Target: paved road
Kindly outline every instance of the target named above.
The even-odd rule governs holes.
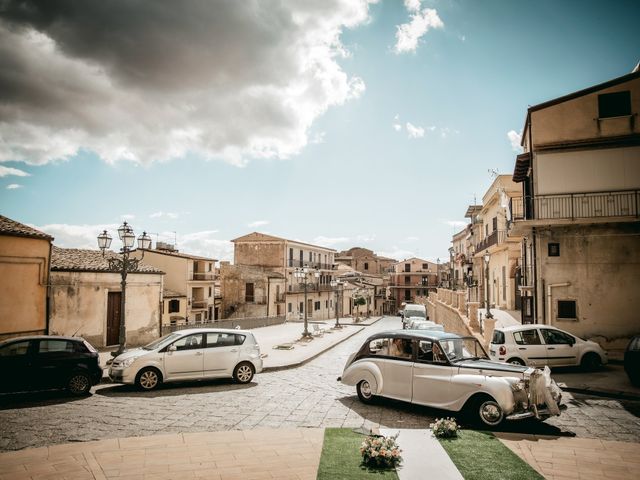
[[[251,385],[240,386],[226,380],[166,386],[155,392],[140,392],[124,385],[100,385],[91,397],[71,400],[60,393],[0,396],[0,450],[12,450],[68,442],[180,432],[213,431],[236,429],[295,427],[352,427],[425,428],[437,417],[449,415],[445,412],[389,400],[382,400],[371,406],[363,405],[357,398],[354,388],[344,386],[336,381],[349,354],[360,346],[365,337],[376,331],[399,326],[398,318],[390,317],[384,319],[309,363],[296,369],[259,374]],[[625,402],[574,395],[569,401],[569,408],[562,416],[544,422],[511,422],[505,430],[529,433],[577,436],[640,442],[640,402]]]

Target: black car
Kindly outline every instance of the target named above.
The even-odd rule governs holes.
[[[0,342],[0,369],[3,379],[0,383],[0,392],[13,392],[59,388],[67,389],[72,395],[83,395],[88,394],[92,386],[100,382],[103,372],[100,366],[98,353],[93,346],[81,338],[56,336],[32,336],[15,338]]]
[[[632,384],[640,387],[640,335],[636,335],[631,340],[625,352],[624,359],[624,368]]]

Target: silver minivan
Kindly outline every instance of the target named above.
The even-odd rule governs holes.
[[[200,328],[173,332],[143,347],[126,351],[114,359],[109,370],[109,377],[115,382],[137,385],[141,390],[152,390],[164,382],[232,377],[237,383],[247,383],[251,381],[255,373],[261,373],[263,366],[259,346],[253,334],[247,330]]]

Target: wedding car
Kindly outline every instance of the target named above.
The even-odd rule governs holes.
[[[143,347],[126,351],[115,358],[110,366],[109,375],[112,381],[136,385],[143,390],[152,390],[164,382],[232,377],[237,383],[247,383],[251,381],[255,373],[260,373],[263,365],[259,347],[253,334],[245,330],[195,328],[173,332]]]
[[[463,337],[451,333],[429,330],[394,330],[377,333],[368,338],[359,350],[349,357],[342,375],[338,380],[347,385],[355,387],[361,402],[370,403],[377,396],[385,397],[456,412],[462,412],[474,421],[493,428],[505,420],[515,420],[533,417],[543,420],[551,416],[560,414],[562,392],[552,379],[548,367],[543,370],[522,366],[491,361],[482,346],[475,337]]]

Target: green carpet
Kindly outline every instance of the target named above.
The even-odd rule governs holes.
[[[491,433],[465,430],[458,432],[458,439],[441,439],[440,443],[447,452],[465,480],[543,480],[542,476],[495,437]]]
[[[324,436],[324,442],[317,476],[317,480],[344,480],[373,479],[398,480],[395,470],[374,470],[361,466],[362,457],[359,450],[365,436],[354,432],[350,429],[326,428]]]

